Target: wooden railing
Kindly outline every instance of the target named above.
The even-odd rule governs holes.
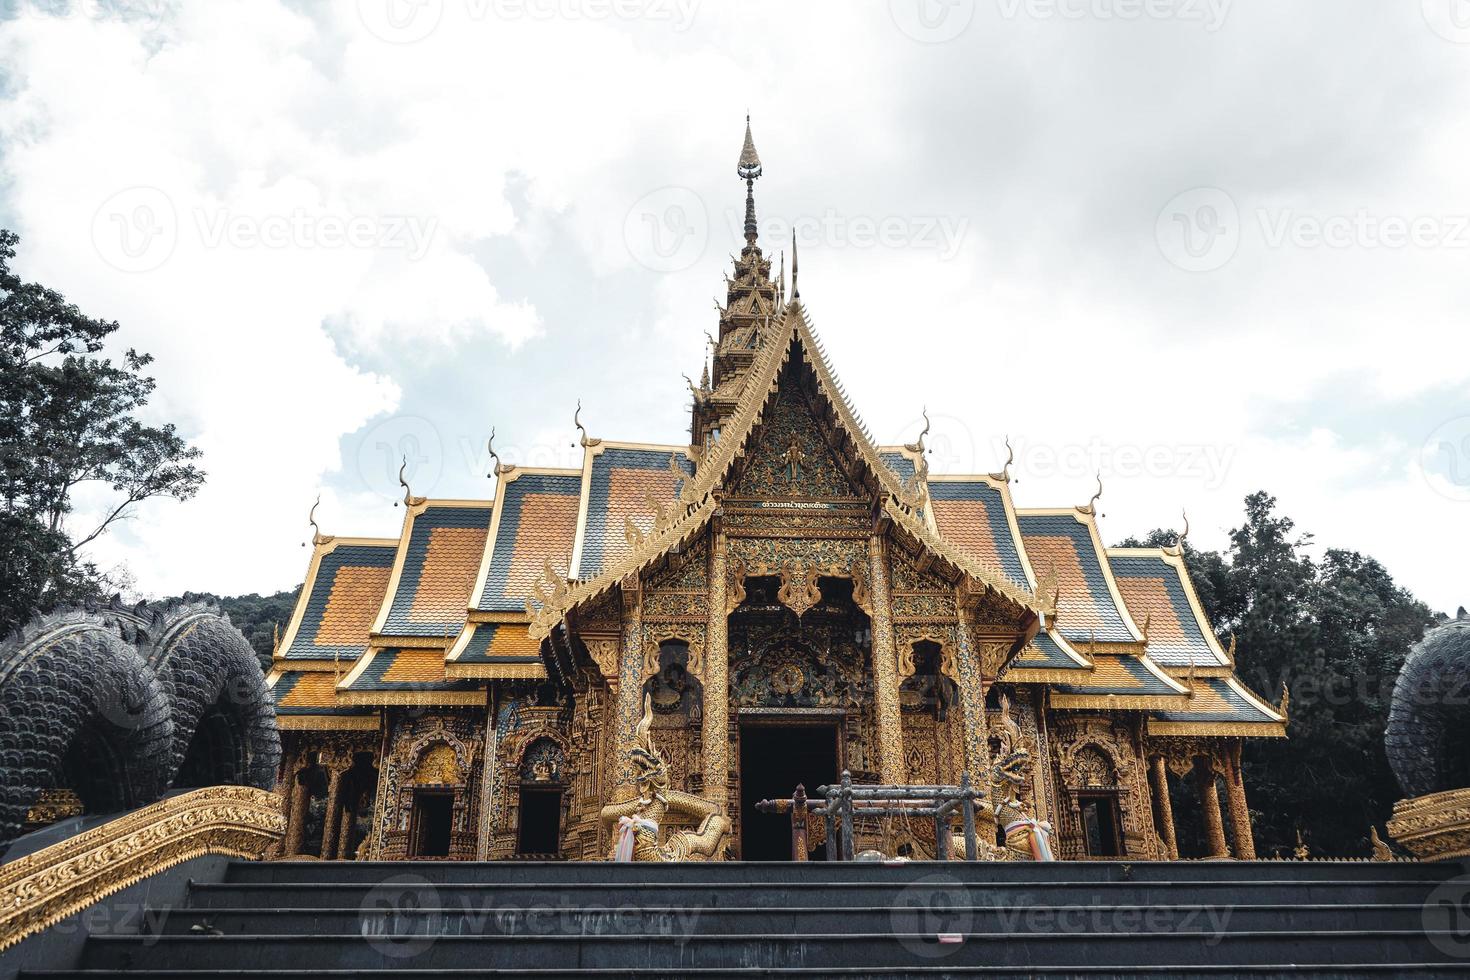
[[[818,786],[817,797],[809,798],[800,784],[791,800],[763,800],[756,804],[758,812],[790,814],[792,829],[792,861],[806,861],[810,816],[824,819],[828,860],[854,861],[854,817],[883,817],[928,818],[934,821],[937,861],[951,859],[951,821],[958,816],[962,824],[966,861],[978,859],[974,805],[985,794],[972,788],[966,775],[960,785],[853,785],[849,771],[843,771],[840,784]]]
[[[0,867],[0,951],[149,876],[205,854],[258,859],[281,840],[286,828],[281,796],[251,787],[221,786],[192,790],[131,812]]]

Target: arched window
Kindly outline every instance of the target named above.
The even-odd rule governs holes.
[[[543,856],[559,854],[561,847],[561,820],[566,766],[565,753],[559,744],[551,738],[542,737],[531,742],[524,751],[519,769],[517,851],[522,856]]]

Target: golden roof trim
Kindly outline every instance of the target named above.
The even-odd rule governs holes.
[[[340,715],[334,714],[287,715],[277,717],[277,727],[283,731],[375,731],[381,727],[381,720],[377,713],[367,714]]]
[[[487,704],[487,692],[483,689],[468,691],[339,691],[339,700],[343,705],[392,707],[397,706],[479,706]]]
[[[542,662],[515,664],[490,663],[486,664],[448,664],[445,670],[449,679],[517,680],[526,679],[546,679],[549,675]]]
[[[1249,722],[1165,721],[1149,717],[1146,724],[1146,736],[1200,736],[1287,737],[1285,722]]]
[[[1057,708],[1112,710],[1187,710],[1189,703],[1188,695],[1106,694],[1068,694],[1053,690],[1050,695],[1051,706]]]

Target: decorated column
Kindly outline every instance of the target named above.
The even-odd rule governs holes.
[[[309,798],[309,790],[297,773],[290,776],[290,805],[288,819],[288,829],[284,852],[288,857],[299,854],[304,843],[306,814]]]
[[[1240,762],[1240,746],[1238,741],[1233,748],[1225,777],[1227,789],[1227,802],[1231,816],[1233,844],[1236,858],[1244,860],[1254,860],[1256,855],[1250,818],[1247,805]]]
[[[707,636],[704,660],[702,726],[701,735],[704,769],[704,796],[723,811],[727,809],[727,789],[729,770],[728,701],[728,675],[727,544],[725,535],[716,527],[710,551]]]
[[[1201,760],[1196,764],[1195,776],[1200,802],[1207,844],[1210,858],[1226,858],[1230,856],[1225,838],[1218,794],[1215,781],[1216,774],[1208,762]]]
[[[1177,839],[1167,778],[1167,768],[1163,756],[1154,755],[1149,760],[1150,787],[1159,824],[1158,830],[1165,846],[1168,859],[1178,860]]]
[[[330,860],[337,857],[337,840],[340,817],[342,779],[344,768],[339,758],[334,755],[323,760],[328,767],[329,779],[320,856],[323,860]]]
[[[614,786],[618,788],[625,786],[632,792],[633,776],[629,755],[636,744],[636,729],[642,714],[643,672],[643,644],[641,584],[636,573],[624,578],[621,584],[622,608],[622,630],[619,654],[617,708],[616,712],[615,773]]]
[[[956,626],[955,682],[959,690],[964,722],[963,740],[965,770],[973,786],[984,787],[986,774],[990,767],[988,731],[984,702],[985,694],[980,655],[962,608]]]
[[[887,561],[882,537],[875,535],[869,539],[869,573],[871,593],[872,658],[874,670],[875,702],[878,743],[878,765],[881,783],[900,784],[906,780],[903,761],[901,719],[895,643],[892,625],[891,602]]]

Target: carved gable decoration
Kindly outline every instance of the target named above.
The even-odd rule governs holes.
[[[762,420],[747,449],[744,461],[730,489],[732,495],[755,498],[854,498],[868,495],[862,485],[851,478],[827,440],[827,423],[822,419],[816,396],[803,382],[804,369],[791,364],[783,373],[777,391],[766,408]]]

